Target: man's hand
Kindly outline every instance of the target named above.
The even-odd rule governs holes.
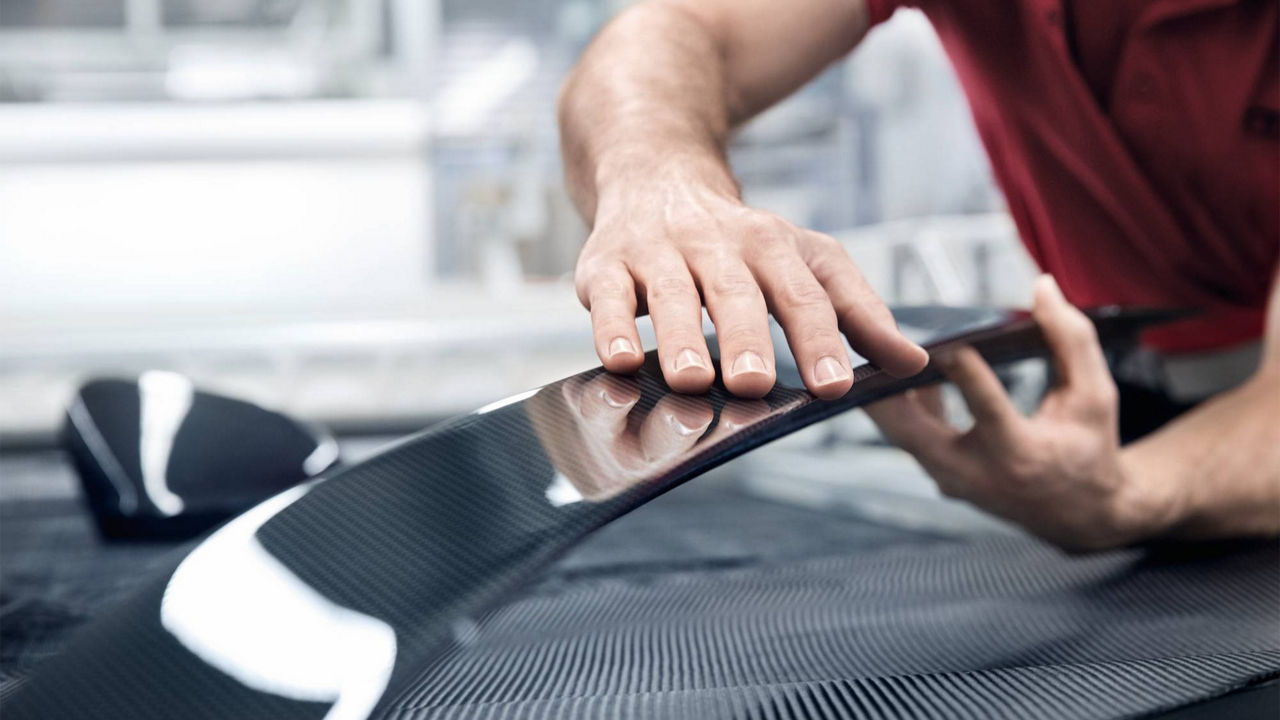
[[[772,313],[782,325],[806,386],[819,397],[836,398],[847,392],[852,384],[851,362],[840,334],[845,333],[856,350],[891,373],[905,376],[922,370],[928,355],[899,332],[888,310],[869,287],[840,244],[831,237],[797,227],[773,215],[744,207],[739,201],[697,183],[672,182],[651,193],[637,187],[618,205],[602,198],[595,227],[577,263],[576,286],[580,300],[591,312],[596,348],[605,367],[614,372],[633,372],[643,361],[634,318],[645,311],[652,317],[665,379],[674,390],[690,393],[706,391],[715,376],[701,327],[704,302],[717,331],[725,386],[741,397],[759,398],[767,393],[776,381],[767,314]]]
[[[851,363],[839,334],[843,330],[855,349],[893,374],[906,375],[920,371],[928,361],[926,353],[899,334],[892,319],[835,240],[743,206],[724,154],[729,130],[796,89],[854,47],[870,24],[864,0],[792,0],[782,13],[771,0],[650,0],[632,5],[599,34],[563,86],[558,105],[566,177],[571,194],[592,231],[577,265],[576,286],[580,300],[591,312],[597,351],[606,368],[616,372],[634,371],[643,361],[634,318],[645,311],[653,318],[665,380],[676,390],[693,394],[707,389],[716,375],[703,337],[701,308],[705,304],[717,329],[725,385],[736,395],[757,398],[768,392],[776,378],[766,316],[771,311],[783,326],[807,388],[823,398],[839,397],[852,385]]]
[[[1129,467],[1119,446],[1117,394],[1092,323],[1066,301],[1051,277],[1041,277],[1036,286],[1033,313],[1051,350],[1058,383],[1045,398],[1038,412],[1031,419],[1021,415],[1010,401],[994,372],[971,347],[937,359],[949,380],[956,385],[974,417],[974,426],[964,433],[949,426],[917,396],[904,395],[869,406],[867,411],[891,440],[914,455],[946,495],[962,499],[1015,522],[1062,547],[1075,550],[1098,549],[1126,544],[1162,531],[1174,521],[1179,511],[1174,485],[1144,481],[1148,475]]]

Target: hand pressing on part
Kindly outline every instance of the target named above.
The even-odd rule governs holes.
[[[913,375],[927,364],[927,353],[900,334],[892,317],[837,241],[829,236],[799,228],[773,215],[745,207],[733,194],[713,190],[709,185],[659,177],[658,190],[630,187],[625,200],[602,198],[596,212],[594,228],[581,253],[574,278],[579,299],[590,310],[596,349],[606,369],[621,373],[635,372],[644,360],[634,318],[647,312],[653,320],[664,379],[675,390],[686,393],[703,393],[716,377],[703,335],[701,310],[704,303],[716,328],[725,387],[738,396],[756,399],[766,394],[775,383],[774,355],[767,316],[772,313],[782,325],[807,389],[822,398],[840,398],[852,385],[851,361],[841,337],[842,331],[856,350],[894,375]]]
[[[968,501],[992,513],[1021,524],[1034,533],[1068,550],[1094,550],[1124,545],[1160,532],[1176,515],[1176,500],[1165,487],[1144,481],[1144,475],[1129,468],[1119,447],[1117,393],[1092,322],[1067,302],[1050,276],[1041,276],[1036,285],[1033,312],[1051,351],[1057,382],[1032,418],[1023,417],[1010,401],[996,375],[976,351],[967,347],[936,358],[946,376],[959,390],[975,419],[971,429],[961,432],[946,424],[937,407],[927,408],[920,393],[906,394],[868,406],[867,411],[891,441],[913,454],[946,495]]]

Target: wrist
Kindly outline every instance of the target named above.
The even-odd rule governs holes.
[[[1117,520],[1122,532],[1131,543],[1160,537],[1172,533],[1186,515],[1190,497],[1182,477],[1149,452],[1149,447],[1140,442],[1121,449],[1119,455],[1120,472],[1122,477],[1121,490],[1117,497]]]
[[[598,162],[595,177],[597,201],[597,219],[620,209],[629,209],[646,202],[663,203],[676,197],[706,199],[740,204],[740,191],[724,159],[713,151],[706,149],[664,151],[645,148],[619,148]]]

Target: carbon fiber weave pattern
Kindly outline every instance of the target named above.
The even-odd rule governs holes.
[[[455,696],[430,694],[430,688],[466,689],[477,682],[447,682],[447,664],[476,648],[477,629],[537,573],[596,529],[712,467],[815,421],[939,377],[932,367],[913,379],[897,380],[867,366],[845,399],[821,403],[800,390],[779,385],[765,401],[737,401],[718,388],[702,398],[672,395],[651,363],[634,379],[591,371],[433,428],[325,481],[267,503],[212,535],[176,567],[159,575],[134,597],[87,628],[66,652],[50,661],[5,702],[5,717],[255,718],[392,717],[463,711]],[[912,584],[900,578],[879,586],[856,564],[876,559],[873,554],[848,559],[853,565],[814,565],[811,575],[777,578],[833,592],[784,597],[748,581],[739,588],[708,588],[704,597],[756,598],[763,604],[737,617],[729,608],[700,617],[706,630],[655,621],[646,637],[656,648],[611,639],[608,628],[583,636],[577,647],[608,647],[644,659],[649,670],[618,696],[595,684],[585,696],[551,683],[542,694],[473,695],[480,708],[500,709],[510,702],[552,717],[573,710],[564,702],[640,702],[639,715],[735,715],[749,706],[765,713],[793,702],[816,702],[820,692],[859,694],[858,649],[877,647],[856,637],[838,645],[840,619],[819,608],[882,607],[864,626],[868,633],[908,630],[893,613],[910,606]],[[1014,590],[1072,597],[1106,577],[1058,570],[1034,581],[980,573],[981,563],[958,555],[937,568],[915,561],[893,567],[965,603],[933,609],[939,621],[922,634],[900,636],[902,667],[873,677],[924,677],[956,670],[950,662],[922,663],[934,648],[976,652],[972,672],[1000,671],[984,682],[999,684],[1016,662],[982,657],[982,635],[1008,627],[1047,627],[1048,635],[1010,633],[1010,644],[989,646],[1002,659],[1013,651],[1034,662],[1036,642],[1074,647],[1070,628],[1089,627],[1087,596],[1059,608],[1065,620],[1036,624],[982,598]],[[1023,315],[933,344],[970,343],[995,363],[1043,353],[1042,339]],[[1245,682],[1275,664],[1274,646],[1257,648],[1255,627],[1241,637],[1215,632],[1210,639],[1234,655],[1198,670],[1227,673],[1212,688]],[[1122,340],[1163,314],[1094,313],[1103,342]],[[527,658],[525,688],[559,677],[545,649]],[[995,554],[997,565],[1021,566],[1029,579],[1052,567],[1048,557]],[[681,637],[696,643],[740,642],[734,652],[663,651]],[[598,400],[626,410],[602,425]],[[921,681],[921,698],[946,696],[945,686]],[[639,598],[601,596],[596,602],[624,609]],[[1214,652],[1192,643],[1185,654],[1208,659]],[[584,716],[619,711],[618,707],[592,706]],[[605,676],[587,672],[578,682],[597,683]],[[592,657],[581,653],[561,658],[579,664]],[[808,640],[790,648],[787,632]],[[499,689],[496,674],[478,681]],[[1112,662],[1104,652],[1086,663]],[[670,684],[678,674],[694,685]],[[644,602],[630,608],[645,617]]]

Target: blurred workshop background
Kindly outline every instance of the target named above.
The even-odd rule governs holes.
[[[66,399],[87,375],[129,375],[155,368],[184,372],[197,383],[342,430],[404,431],[594,365],[588,319],[571,290],[572,265],[585,233],[563,189],[553,108],[558,83],[597,27],[628,3],[621,0],[0,0],[0,445],[36,445],[52,440]],[[892,302],[1022,304],[1033,274],[1003,208],[960,90],[929,24],[920,14],[900,12],[847,61],[741,131],[731,157],[750,202],[841,238],[877,288]]]

